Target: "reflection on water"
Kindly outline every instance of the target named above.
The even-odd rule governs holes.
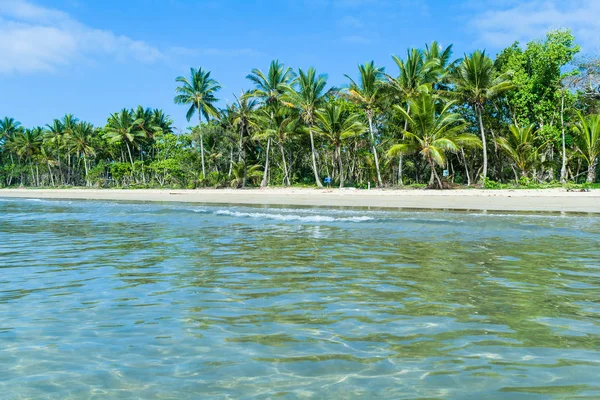
[[[265,398],[499,398],[600,398],[600,216],[570,216],[263,208],[130,203],[0,200],[0,394],[9,398]]]

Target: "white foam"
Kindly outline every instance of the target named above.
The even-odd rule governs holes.
[[[291,221],[314,222],[361,222],[375,219],[367,216],[345,217],[334,217],[322,215],[306,215],[288,214],[244,212],[225,210],[217,210],[214,214],[231,216],[243,218],[266,219],[272,219],[282,221]],[[198,210],[195,212],[206,212],[203,210]]]

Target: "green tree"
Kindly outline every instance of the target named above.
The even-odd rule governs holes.
[[[255,112],[258,104],[256,99],[252,98],[245,93],[244,93],[239,98],[235,95],[236,101],[228,112],[229,116],[232,120],[232,124],[236,127],[239,133],[239,144],[238,163],[242,161],[245,163],[239,165],[245,168],[247,163],[246,142],[247,138],[251,137],[251,130],[256,126],[256,119]],[[241,186],[245,188],[246,179],[244,179]]]
[[[351,98],[359,104],[364,110],[368,119],[369,129],[372,151],[375,163],[377,178],[377,186],[383,187],[380,170],[373,125],[373,120],[375,109],[375,105],[381,95],[382,83],[381,79],[383,72],[383,68],[375,66],[374,61],[358,66],[359,72],[359,80],[357,84],[350,76],[345,75],[350,81],[350,85],[348,92]]]
[[[10,142],[14,135],[22,130],[21,123],[13,118],[6,117],[2,120],[0,120],[0,146]],[[12,152],[10,155],[12,159]],[[14,165],[14,160],[12,162]]]
[[[92,143],[95,130],[91,123],[84,122],[79,122],[68,135],[68,140],[70,143],[72,151],[83,160],[84,165],[86,186],[90,185],[88,177],[90,167],[88,162],[90,158],[96,156],[96,151],[94,148]]]
[[[147,137],[145,132],[141,125],[143,121],[134,118],[134,115],[132,111],[124,108],[120,112],[111,114],[105,128],[104,138],[108,140],[110,143],[125,144],[131,165],[132,169],[134,169],[134,162],[131,148],[136,147],[139,141]]]
[[[565,101],[572,102],[574,97],[569,94],[569,82],[576,88],[578,79],[569,79],[577,70],[565,72],[565,68],[580,50],[579,46],[575,44],[575,39],[569,29],[549,31],[544,40],[537,40],[527,43],[526,49],[522,49],[518,42],[505,49],[498,55],[495,64],[501,72],[510,72],[516,89],[509,92],[506,96],[512,120],[517,124],[529,124],[534,123],[539,126],[538,135],[554,142],[558,142],[559,130],[561,138],[562,156],[561,180],[564,184],[566,177],[566,166],[567,152],[565,140]],[[559,113],[561,118],[556,118]]]
[[[27,129],[18,131],[11,137],[9,146],[12,151],[29,164],[31,175],[31,182],[37,186],[39,185],[39,177],[36,181],[36,174],[34,173],[33,164],[36,156],[40,154],[43,145],[44,131],[40,126],[32,129]]]
[[[214,94],[222,88],[217,81],[210,77],[210,71],[203,71],[201,67],[197,70],[191,67],[190,72],[190,80],[180,75],[175,81],[182,84],[175,89],[177,94],[174,99],[175,104],[179,104],[190,105],[186,115],[188,123],[195,113],[198,112],[198,122],[201,123],[201,119],[203,115],[207,123],[211,117],[218,117],[219,113],[215,105],[218,100]],[[204,156],[204,146],[202,134],[200,137],[202,168],[203,178],[206,174]]]
[[[482,179],[484,182],[487,177],[488,162],[487,155],[487,145],[482,115],[486,101],[493,99],[512,88],[512,84],[509,78],[508,74],[498,74],[495,69],[492,60],[486,56],[485,51],[475,51],[470,55],[466,55],[457,68],[454,80],[456,88],[456,95],[471,106],[474,110],[479,123],[479,127],[483,151],[483,164]]]
[[[288,67],[287,68],[277,60],[273,60],[266,75],[259,69],[252,69],[251,73],[245,77],[255,84],[255,89],[248,93],[266,105],[271,105],[279,102],[285,91],[285,86],[290,84],[294,76],[292,69]]]
[[[318,187],[323,187],[319,177],[316,161],[316,152],[314,142],[313,128],[315,121],[316,111],[324,100],[327,75],[318,75],[315,69],[311,67],[305,72],[301,69],[298,70],[298,75],[294,80],[292,85],[284,85],[285,93],[283,99],[285,104],[297,108],[303,121],[307,125],[310,137],[312,165],[315,181]]]
[[[423,92],[429,91],[430,87],[436,82],[441,62],[434,54],[435,50],[433,48],[428,50],[426,59],[423,51],[415,48],[407,49],[406,60],[394,55],[392,57],[399,70],[399,75],[395,78],[387,75],[390,91],[393,97],[398,101],[406,105],[407,112],[410,112],[410,101]],[[398,181],[401,186],[403,183],[403,156],[400,152],[399,156],[398,175]],[[404,120],[404,132],[408,127],[408,120]]]
[[[404,132],[405,139],[399,144],[393,145],[389,151],[390,157],[402,153],[406,155],[419,153],[428,164],[431,170],[429,185],[433,187],[443,188],[442,183],[435,169],[436,165],[441,166],[446,166],[446,152],[457,152],[463,147],[472,147],[481,145],[480,141],[476,136],[463,133],[465,129],[465,124],[458,114],[451,112],[452,107],[456,104],[452,101],[444,102],[429,93],[420,94],[416,99],[410,99],[410,115],[402,106],[396,105],[396,109],[407,119],[409,130]]]
[[[342,141],[348,138],[357,136],[365,132],[365,126],[361,123],[359,114],[353,113],[343,110],[343,107],[334,101],[329,101],[324,107],[316,112],[316,117],[315,133],[325,136],[333,145],[335,150],[334,155],[338,163],[340,188],[344,188],[344,169],[341,151]]]
[[[596,114],[584,116],[579,112],[579,117],[580,121],[575,126],[577,150],[586,161],[588,164],[587,183],[594,183],[596,179],[596,173],[598,158],[600,154],[600,114]]]
[[[536,146],[535,143],[537,130],[534,124],[524,127],[512,124],[509,128],[509,136],[496,138],[495,142],[514,162],[522,177],[526,177],[531,168],[539,162],[539,151],[549,143],[545,141],[541,146]],[[514,179],[518,180],[517,175]]]

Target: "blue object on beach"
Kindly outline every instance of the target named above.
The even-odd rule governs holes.
[[[329,184],[331,183],[331,178],[329,177],[325,177],[324,179],[324,183]]]

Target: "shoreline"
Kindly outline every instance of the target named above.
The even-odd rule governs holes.
[[[568,192],[562,189],[487,190],[483,189],[429,190],[374,189],[368,190],[293,188],[235,189],[88,189],[0,189],[0,198],[24,198],[84,200],[175,202],[218,204],[340,207],[357,207],[399,209],[484,211],[534,212],[600,213],[600,190],[593,190],[589,192]]]

